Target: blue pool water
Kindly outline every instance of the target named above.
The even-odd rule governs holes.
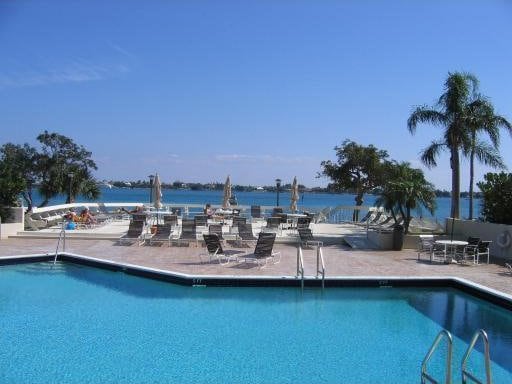
[[[296,383],[418,383],[421,361],[436,335],[444,327],[454,333],[454,382],[461,382],[457,370],[473,330],[484,327],[490,335],[492,361],[494,383],[512,383],[512,313],[452,289],[404,289],[388,288],[348,289],[306,290],[303,295],[298,288],[199,288],[179,286],[118,273],[69,264],[59,264],[53,269],[48,262],[0,267],[0,382],[5,383],[198,383]],[[431,371],[441,377],[442,354],[433,358]],[[481,354],[477,350],[470,364],[481,372]]]

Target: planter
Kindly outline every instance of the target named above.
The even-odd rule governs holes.
[[[400,225],[398,225],[394,227],[393,232],[393,250],[400,251],[403,249],[404,239],[404,227]]]

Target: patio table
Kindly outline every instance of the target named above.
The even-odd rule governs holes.
[[[447,260],[447,256],[453,256],[457,247],[460,246],[464,246],[468,245],[468,241],[452,240],[437,240],[436,239],[435,244],[443,245],[444,246],[444,250],[443,252],[445,261]]]

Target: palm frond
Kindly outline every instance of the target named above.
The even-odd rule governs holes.
[[[436,159],[441,151],[447,146],[443,141],[433,141],[428,147],[423,150],[420,157],[422,162],[429,168],[436,167],[437,165]]]
[[[408,119],[407,123],[408,129],[412,135],[414,134],[417,126],[420,123],[428,123],[436,125],[443,125],[445,121],[445,116],[440,112],[436,110],[424,105],[418,107],[413,111]]]
[[[481,141],[476,141],[474,148],[474,153],[477,159],[482,163],[493,168],[500,169],[506,169],[506,166],[504,162],[499,153],[494,146],[488,144],[488,143]]]

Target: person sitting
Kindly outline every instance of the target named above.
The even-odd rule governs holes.
[[[81,222],[87,224],[91,224],[96,222],[96,220],[90,212],[88,208],[86,208],[82,210],[80,216]]]
[[[211,206],[211,204],[207,203],[203,211],[206,216],[207,214],[208,219],[210,219],[214,216],[215,212],[215,211]]]

